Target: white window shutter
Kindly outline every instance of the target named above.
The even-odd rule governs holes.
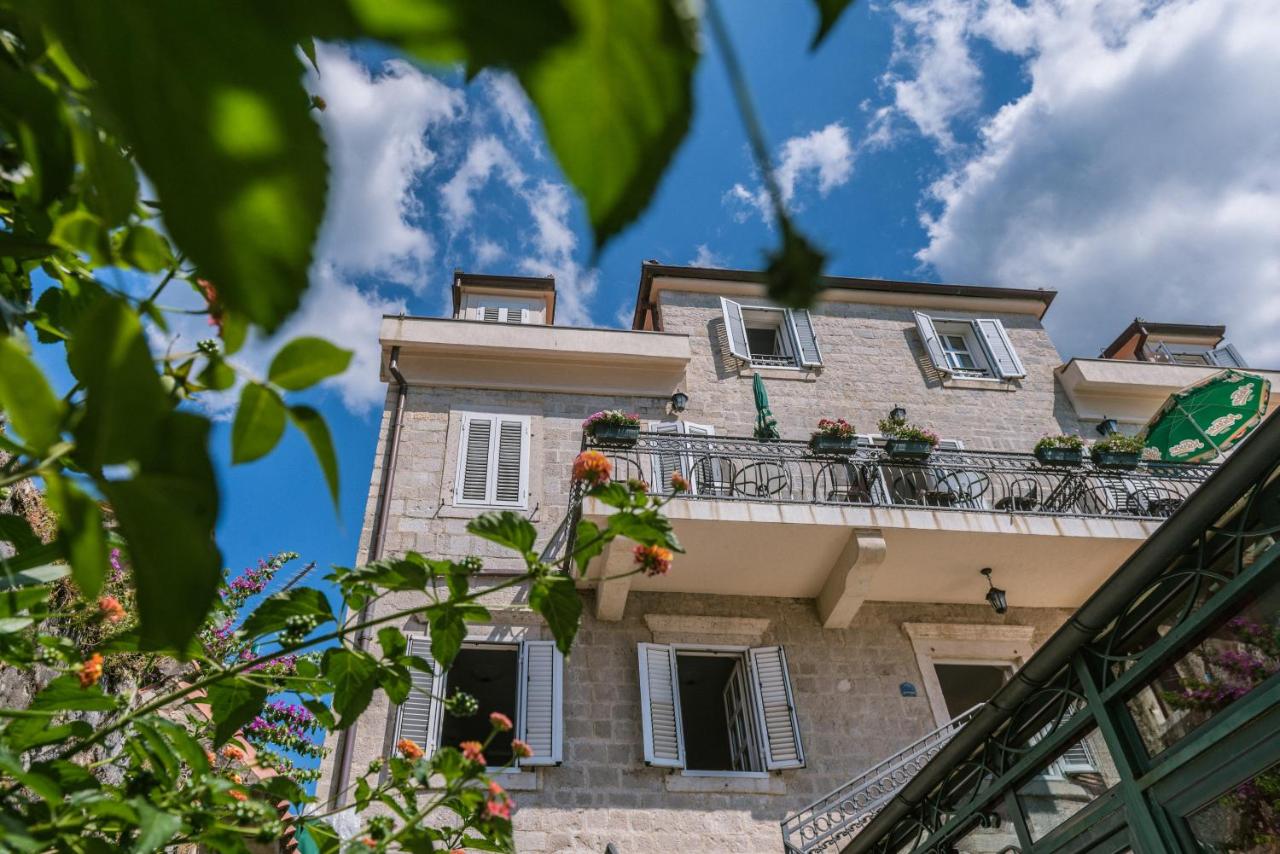
[[[687,421],[683,423],[684,428],[683,432],[689,435],[696,436],[711,436],[715,434],[714,426],[697,424]]]
[[[533,748],[533,757],[518,760],[521,766],[546,765],[559,765],[563,760],[563,657],[553,641],[527,641],[521,645],[521,681],[520,710],[518,715],[519,737]]]
[[[1002,322],[997,319],[979,319],[972,322],[974,328],[990,359],[993,372],[1001,378],[1019,378],[1027,375],[1008,337]]]
[[[1227,344],[1222,347],[1209,351],[1210,360],[1214,365],[1224,367],[1234,367],[1245,368],[1247,366],[1243,358],[1233,345]]]
[[[461,444],[457,485],[457,497],[462,503],[487,503],[493,427],[493,419],[465,415],[463,423],[463,435]]]
[[[786,311],[797,346],[799,360],[802,365],[810,367],[822,366],[822,359],[809,311],[804,309],[794,309]]]
[[[919,312],[913,312],[914,319],[920,336],[930,359],[937,370],[945,374],[949,375],[953,372],[944,354],[932,317]]]
[[[500,318],[500,309],[495,306],[484,306],[480,308],[480,316],[483,321],[490,322],[499,322]]]
[[[492,504],[522,506],[525,502],[526,484],[527,430],[527,423],[523,420],[509,420],[497,418],[498,430],[494,468],[496,473]]]
[[[523,324],[524,320],[524,309],[516,307],[506,307],[505,312],[504,322],[512,324]]]
[[[1081,740],[1070,747],[1058,758],[1057,763],[1063,775],[1071,774],[1094,773],[1098,769],[1085,740]]]
[[[652,470],[651,478],[655,491],[664,493],[669,487],[672,474],[677,472],[687,476],[684,457],[676,448],[675,443],[672,443],[672,448],[655,454],[652,459]],[[662,434],[678,434],[683,432],[683,423],[678,421],[665,421],[663,422],[651,422],[649,428],[651,432]]]
[[[638,648],[644,754],[646,763],[653,766],[684,768],[684,750],[674,649],[670,645],[641,643]]]
[[[734,356],[745,361],[750,361],[750,354],[741,306],[735,302],[722,297],[721,301],[722,311],[730,352]]]
[[[430,756],[437,746],[442,719],[442,690],[439,666],[430,655],[430,646],[428,638],[411,636],[408,640],[408,653],[422,658],[429,662],[432,668],[430,672],[414,669],[410,670],[412,687],[404,703],[398,707],[395,742],[406,738],[412,740]]]
[[[765,744],[765,767],[769,770],[804,767],[804,757],[784,653],[780,646],[750,648],[748,656],[751,668],[752,685]]]

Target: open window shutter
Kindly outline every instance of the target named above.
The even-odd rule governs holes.
[[[519,718],[519,735],[533,750],[533,757],[518,760],[521,766],[544,765],[559,765],[563,760],[563,657],[553,641],[527,641],[521,645],[521,694]]]
[[[524,321],[524,309],[509,307],[505,309],[505,316],[504,321],[513,324],[522,324]]]
[[[520,505],[524,503],[526,485],[525,478],[525,461],[527,442],[527,423],[522,420],[504,420],[499,417],[496,461],[495,493],[493,503],[497,504]]]
[[[1242,357],[1233,345],[1228,344],[1220,348],[1212,350],[1208,353],[1213,364],[1223,367],[1236,367],[1243,368],[1247,367]]]
[[[952,371],[943,351],[938,335],[931,317],[919,312],[913,312],[914,319],[920,336],[930,359],[938,371],[950,375]]]
[[[750,361],[750,353],[747,341],[746,330],[741,307],[738,303],[721,297],[722,310],[730,352],[734,356],[745,361]]]
[[[804,767],[803,752],[784,653],[780,646],[751,648],[749,652],[753,689],[762,727],[765,751],[765,767],[769,770]]]
[[[1097,767],[1094,761],[1086,741],[1082,740],[1073,745],[1058,758],[1057,763],[1063,775],[1070,774],[1093,773],[1097,771]]]
[[[442,691],[439,666],[430,655],[430,646],[427,638],[410,636],[408,640],[408,653],[426,659],[432,666],[432,671],[428,672],[416,669],[410,669],[412,687],[404,703],[399,706],[395,742],[406,738],[416,742],[429,756],[436,747],[441,721],[441,699]]]
[[[459,495],[464,502],[485,503],[488,499],[488,487],[493,421],[487,418],[479,418],[467,416],[463,425],[464,435],[459,474]]]
[[[978,337],[988,353],[994,373],[1001,378],[1015,378],[1024,377],[1026,373],[1009,339],[1001,321],[997,319],[979,319],[972,322]]]
[[[956,439],[940,439],[936,447],[941,450],[963,450],[963,441]]]
[[[678,472],[686,475],[683,455],[679,452],[677,443],[670,443],[670,450],[664,450],[654,455],[652,464],[653,470],[651,476],[655,491],[665,491],[670,485],[671,474]],[[663,434],[678,434],[682,432],[683,424],[677,421],[665,421],[663,422],[651,422],[649,428],[651,432]]]
[[[787,310],[788,317],[797,344],[798,356],[800,363],[805,366],[822,366],[822,359],[809,311],[802,309]]]
[[[487,322],[499,322],[500,318],[500,309],[495,306],[485,306],[480,308],[480,313],[481,319]]]
[[[647,765],[682,768],[684,764],[684,749],[676,674],[675,650],[669,645],[641,643],[638,647],[644,756]]]

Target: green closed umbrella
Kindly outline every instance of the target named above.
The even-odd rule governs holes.
[[[780,435],[777,429],[777,423],[770,410],[767,392],[762,378],[757,371],[753,379],[753,391],[757,413],[757,420],[753,435],[759,440],[780,439]]]
[[[1143,434],[1146,447],[1145,458],[1163,461],[1189,463],[1204,461],[1218,456],[1242,440],[1264,417],[1269,396],[1269,382],[1260,376],[1233,370],[1224,370],[1173,394],[1150,421]]]

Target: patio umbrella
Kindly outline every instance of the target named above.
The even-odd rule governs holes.
[[[1261,421],[1266,411],[1270,387],[1269,381],[1259,376],[1233,370],[1224,370],[1172,394],[1144,429],[1143,437],[1146,447],[1145,457],[1164,461],[1192,463],[1214,458],[1238,443]]]
[[[777,423],[770,410],[767,392],[762,378],[757,371],[753,379],[753,391],[757,413],[756,425],[754,431],[754,436],[759,440],[780,439],[780,435],[777,429]]]

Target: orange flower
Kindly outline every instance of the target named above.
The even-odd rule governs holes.
[[[246,794],[236,789],[232,789],[227,792],[231,797],[239,801],[247,801],[248,799]]]
[[[245,758],[245,753],[239,747],[229,744],[222,748],[221,755],[226,759],[233,761],[243,761]]]
[[[485,758],[482,752],[483,746],[479,741],[464,741],[459,745],[465,759],[483,765],[487,764]]]
[[[627,480],[627,485],[633,492],[642,493],[647,493],[649,489],[649,484],[642,479],[633,477]]]
[[[634,560],[644,571],[648,576],[664,575],[670,570],[672,559],[672,551],[659,546],[644,546],[640,545],[633,549]]]
[[[533,756],[534,752],[530,745],[521,739],[516,738],[512,740],[512,748],[514,755],[518,758],[528,758]]]
[[[377,842],[371,837],[366,836],[361,840],[366,847],[374,848],[377,846]]]
[[[493,780],[488,781],[488,791],[492,797],[501,798],[507,797],[507,793],[500,784]]]
[[[209,764],[212,765],[216,764],[216,757],[212,751],[206,750],[205,753],[206,758]]]
[[[612,465],[606,456],[597,450],[582,451],[575,459],[572,468],[572,479],[576,482],[585,482],[593,486],[601,486],[608,483],[612,472]]]
[[[98,683],[101,678],[103,671],[103,657],[98,653],[93,653],[90,658],[81,664],[79,670],[79,680],[82,688],[88,688]]]
[[[691,488],[688,480],[684,475],[679,472],[673,472],[671,476],[670,482],[672,490],[677,493],[686,492]]]
[[[513,726],[511,719],[501,712],[495,711],[488,716],[493,727],[502,732],[506,732],[511,730]]]
[[[100,616],[107,621],[111,623],[117,623],[125,619],[126,615],[125,610],[119,601],[113,596],[104,596],[99,599],[98,605]]]
[[[503,799],[490,799],[486,801],[485,810],[485,816],[490,819],[499,818],[509,820],[513,802],[508,798]]]
[[[243,780],[241,776],[237,773],[233,773],[228,776],[234,783],[238,785],[243,784]]]
[[[423,749],[415,742],[407,738],[403,738],[396,743],[397,750],[406,758],[412,761],[419,759],[424,755]]]

